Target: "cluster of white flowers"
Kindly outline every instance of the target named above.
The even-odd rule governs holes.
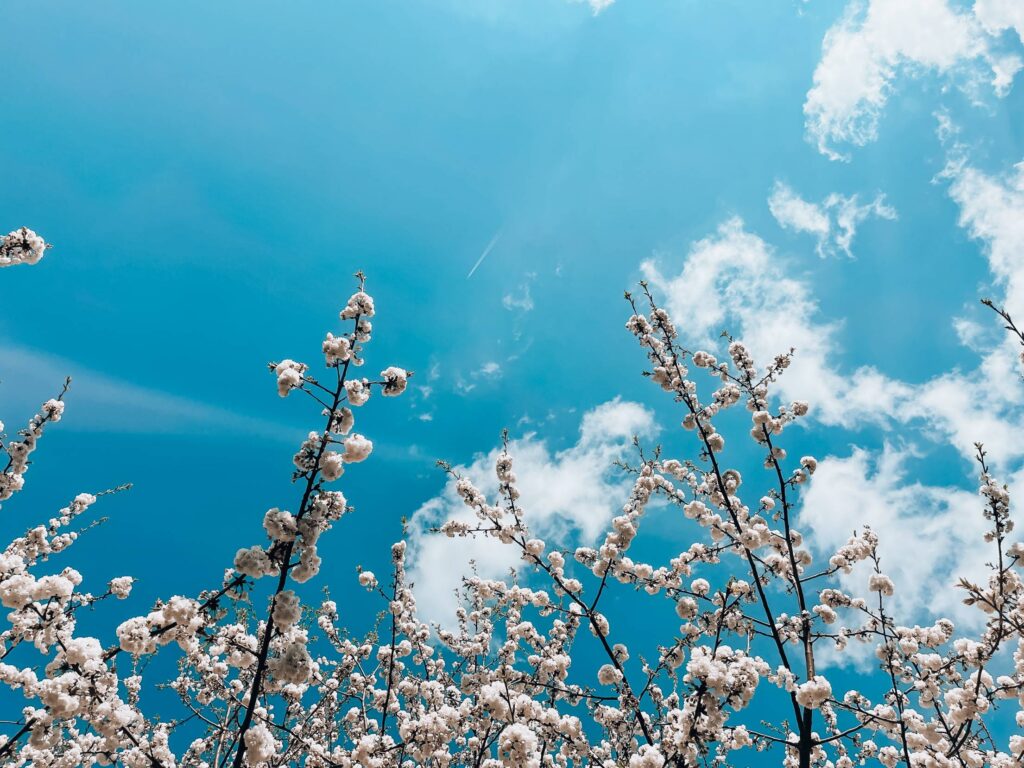
[[[61,420],[65,405],[62,399],[63,393],[61,398],[47,400],[30,420],[25,428],[19,432],[20,440],[7,441],[3,447],[8,459],[7,464],[0,475],[0,502],[8,500],[24,487],[24,477],[30,462],[30,456],[35,450],[47,424]],[[0,440],[3,436],[4,424],[0,420]]]
[[[372,442],[360,434],[353,434],[344,439],[344,451],[342,455],[344,462],[349,463],[358,463],[363,461],[370,456],[373,447]]]
[[[458,593],[455,625],[433,628],[419,619],[403,541],[392,546],[390,579],[360,569],[357,583],[384,602],[378,622],[362,637],[343,628],[337,604],[328,597],[310,602],[311,588],[301,586],[320,571],[319,539],[349,510],[345,496],[327,485],[372,454],[372,441],[356,432],[352,408],[365,405],[375,387],[386,397],[405,392],[411,373],[388,366],[376,381],[348,376],[362,361],[376,308],[360,277],[359,287],[340,314],[353,328],[323,341],[328,386],[293,359],[271,365],[280,394],[309,395],[324,418],[322,430],[309,432],[292,459],[299,496],[287,510],[273,506],[261,516],[265,542],[239,549],[219,589],[158,601],[145,615],[124,617],[106,640],[76,633],[78,611],[132,595],[133,578],[115,577],[100,596],[87,593],[76,568],[50,566],[80,535],[70,527],[98,498],[84,493],[48,521],[15,538],[0,554],[0,602],[9,611],[0,640],[0,683],[28,702],[0,744],[2,763],[57,768],[114,763],[139,768],[305,765],[309,768],[452,768],[689,767],[774,762],[795,768],[849,768],[870,763],[911,768],[1010,768],[1024,760],[1024,738],[997,719],[1012,711],[1018,729],[1024,728],[1024,546],[1007,539],[1013,528],[1008,490],[993,478],[979,446],[982,502],[995,564],[987,582],[959,584],[984,625],[980,633],[959,635],[949,619],[914,627],[897,624],[888,601],[897,586],[879,568],[878,536],[864,528],[815,569],[794,512],[803,483],[823,481],[812,456],[791,462],[779,441],[808,404],[771,405],[770,387],[790,364],[785,353],[761,371],[742,342],[730,339],[726,355],[680,349],[675,326],[645,290],[650,311],[635,310],[627,325],[648,355],[651,378],[683,407],[681,438],[696,446],[696,457],[679,460],[658,451],[640,453],[622,509],[595,540],[568,552],[535,534],[507,446],[495,462],[495,498],[446,464],[452,491],[472,513],[439,526],[450,537],[483,537],[511,548],[521,566],[506,580],[467,574]],[[822,644],[840,654],[851,640],[874,645],[878,675],[863,692],[835,690],[815,658]],[[63,415],[63,397],[46,402],[16,439],[0,443],[8,458],[0,483],[2,501],[19,491],[43,428]],[[723,412],[741,404],[752,414],[750,436],[765,459],[767,489],[727,464]],[[641,561],[643,521],[655,499],[676,512],[685,547],[661,564]],[[630,649],[606,597],[617,591],[621,600],[649,600],[635,615],[659,611],[677,628],[658,639],[633,631]],[[182,702],[181,718],[143,712],[144,692],[170,664],[149,665],[149,655],[175,653],[177,673],[166,683]],[[839,588],[838,576],[872,564],[864,598]],[[705,398],[686,362],[715,383]],[[730,755],[735,750],[777,751],[774,757]]]
[[[304,381],[304,375],[308,368],[306,365],[289,359],[285,359],[271,367],[277,378],[278,392],[281,397],[285,397],[294,389],[300,388]]]
[[[895,585],[891,578],[881,573],[871,574],[869,581],[869,590],[873,592],[877,592],[884,596],[889,597],[893,596],[895,592]]]
[[[398,396],[405,392],[408,384],[408,372],[404,369],[392,366],[380,372],[383,381],[382,392],[382,396]]]
[[[816,675],[814,678],[796,687],[795,692],[796,701],[802,706],[811,709],[818,709],[832,698],[832,686],[824,676]]]
[[[364,290],[359,290],[350,297],[344,309],[340,312],[339,316],[341,320],[352,320],[362,317],[366,318],[373,317],[375,313],[374,300]]]
[[[4,236],[0,236],[0,268],[23,264],[34,265],[41,260],[49,246],[42,237],[30,229],[23,227]]]
[[[334,367],[342,363],[348,362],[352,357],[350,340],[345,336],[341,336],[335,337],[331,332],[328,332],[322,346],[327,367]]]

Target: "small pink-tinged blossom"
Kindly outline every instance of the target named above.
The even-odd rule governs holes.
[[[664,754],[657,746],[644,744],[640,748],[638,753],[630,756],[628,764],[628,768],[664,768],[666,762]]]
[[[358,463],[363,461],[368,458],[372,451],[373,445],[371,441],[362,435],[356,433],[351,435],[345,439],[343,459],[346,463]]]
[[[520,768],[540,768],[541,763],[538,753],[538,740],[536,735],[527,725],[519,723],[513,723],[503,729],[498,739],[498,751],[502,758],[502,765]]]
[[[716,359],[706,351],[700,350],[693,353],[692,358],[693,363],[696,367],[703,368],[711,367],[717,364]]]
[[[272,733],[266,725],[260,723],[251,727],[245,734],[244,738],[246,761],[249,766],[255,766],[269,763],[276,754],[278,747],[278,743],[274,738]]]
[[[24,608],[32,602],[32,593],[35,581],[32,576],[25,574],[15,574],[0,582],[0,604],[7,608],[18,610]]]
[[[694,618],[697,614],[698,608],[696,601],[690,597],[681,597],[676,602],[675,611],[680,619],[687,620]]]
[[[156,643],[152,636],[150,624],[145,617],[136,617],[123,622],[116,630],[120,648],[124,651],[135,656],[151,653],[156,650]]]
[[[275,624],[281,629],[286,629],[297,623],[301,617],[302,607],[297,595],[292,590],[282,590],[274,599],[272,613]]]
[[[598,671],[598,680],[601,685],[614,685],[620,683],[623,678],[622,673],[611,664],[604,664]]]
[[[135,579],[129,576],[113,578],[108,584],[109,591],[118,599],[125,599],[130,595]]]
[[[710,591],[710,584],[706,579],[700,578],[691,582],[690,591],[695,594],[701,596],[706,596]]]
[[[234,561],[234,568],[238,573],[255,578],[276,574],[277,569],[266,552],[260,546],[252,546],[251,548],[237,550]]]
[[[870,591],[879,593],[885,596],[892,596],[895,591],[895,585],[891,578],[883,574],[871,574],[869,581],[869,587]]]
[[[825,677],[817,675],[812,679],[797,686],[795,691],[797,702],[802,706],[811,709],[818,709],[832,697],[832,690],[831,685]]]
[[[354,417],[353,412],[348,408],[343,406],[334,411],[328,431],[338,434],[346,434],[351,430],[354,425]],[[327,409],[323,409],[322,415],[327,415],[330,413]]]
[[[35,265],[43,258],[46,250],[49,246],[42,237],[30,229],[23,227],[4,236],[0,236],[0,268],[13,266],[19,264]]]
[[[313,671],[314,663],[309,654],[304,641],[296,640],[287,644],[275,658],[271,659],[268,665],[272,675],[279,681],[287,683],[300,684],[308,680]]]
[[[47,416],[51,422],[60,422],[65,408],[65,402],[55,399],[50,399],[43,404],[40,411]]]
[[[275,541],[290,541],[294,540],[297,534],[297,524],[293,515],[287,511],[283,511],[275,507],[267,511],[264,516],[263,525],[269,537]]]
[[[401,368],[392,366],[383,370],[380,375],[384,383],[381,392],[382,396],[391,397],[400,395],[406,390],[408,381],[408,372]]]
[[[328,482],[333,482],[340,478],[344,472],[344,465],[345,459],[343,455],[337,452],[326,451],[320,459],[319,468],[324,479]]]
[[[303,375],[307,369],[306,365],[286,358],[275,366],[274,371],[277,376],[278,392],[281,397],[285,397],[289,394],[291,390],[301,386],[303,382]]]
[[[363,291],[358,291],[350,297],[345,307],[340,313],[340,319],[345,320],[354,319],[359,316],[366,317],[370,317],[374,316],[375,311],[373,298]]]
[[[322,345],[322,350],[325,356],[326,366],[333,367],[348,361],[351,357],[351,346],[347,337],[342,336],[336,337],[331,333],[327,333],[326,337]]]
[[[345,387],[348,403],[353,406],[363,406],[369,399],[371,390],[370,389],[369,382],[365,379],[360,380],[356,379],[352,379],[345,382]]]

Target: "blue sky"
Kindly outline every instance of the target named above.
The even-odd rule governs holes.
[[[1015,485],[1022,479],[1020,385],[1013,359],[976,299],[990,295],[1024,316],[1024,177],[1024,100],[1018,79],[1024,21],[1011,2],[723,2],[620,0],[601,10],[566,0],[439,0],[358,2],[291,3],[21,3],[3,9],[6,26],[24,41],[1,73],[7,109],[0,125],[0,206],[6,227],[30,226],[56,245],[40,265],[4,270],[0,330],[0,415],[12,429],[73,375],[65,421],[47,434],[23,496],[3,510],[13,531],[46,516],[76,493],[132,481],[132,491],[102,503],[108,522],[75,545],[89,581],[140,574],[135,606],[172,593],[192,594],[217,582],[236,549],[258,541],[263,511],[293,503],[289,457],[318,414],[296,398],[280,401],[264,363],[287,356],[314,363],[360,268],[368,274],[379,312],[369,365],[397,364],[417,371],[409,397],[363,409],[359,428],[376,442],[373,459],[345,475],[344,491],[357,511],[323,543],[325,581],[347,596],[356,559],[380,572],[405,517],[452,514],[435,459],[472,466],[508,426],[538,477],[558,479],[566,495],[553,499],[534,481],[541,525],[568,541],[599,530],[614,506],[615,480],[587,496],[585,471],[603,471],[635,430],[686,452],[671,404],[639,376],[644,361],[622,326],[628,314],[621,292],[646,276],[697,345],[727,327],[770,353],[796,345],[802,366],[786,393],[821,400],[797,451],[824,456],[825,482],[809,493],[804,524],[829,543],[868,518],[898,538],[919,530],[928,568],[905,571],[912,611],[915,579],[946,577],[978,526],[957,522],[978,511],[966,444],[991,440],[997,468]],[[842,212],[858,218],[848,252],[835,241]],[[453,560],[417,536],[420,556]],[[679,537],[667,522],[656,529],[666,549]],[[579,433],[588,413],[600,432]]]

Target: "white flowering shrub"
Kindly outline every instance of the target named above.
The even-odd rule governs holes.
[[[601,540],[568,552],[530,534],[529,499],[520,499],[512,456],[502,451],[495,467],[500,493],[488,499],[469,479],[444,466],[475,522],[445,522],[436,535],[489,538],[516,551],[523,563],[515,578],[497,580],[465,575],[453,626],[432,627],[419,619],[402,541],[392,546],[392,573],[385,579],[360,570],[357,584],[383,599],[384,617],[362,637],[343,631],[335,602],[303,600],[320,568],[320,540],[348,510],[346,498],[331,485],[372,454],[373,442],[355,431],[355,412],[374,396],[401,396],[411,373],[391,365],[374,378],[358,377],[376,309],[360,274],[358,289],[339,313],[346,329],[323,340],[324,375],[293,359],[270,364],[280,396],[307,396],[323,418],[295,452],[293,474],[299,494],[288,511],[274,506],[262,518],[263,534],[242,543],[221,584],[201,594],[161,599],[147,615],[123,618],[104,638],[77,634],[77,613],[101,601],[128,597],[133,578],[114,578],[99,595],[86,591],[78,570],[56,565],[78,537],[71,527],[98,499],[83,492],[56,515],[11,541],[0,555],[0,601],[8,612],[0,640],[0,681],[26,705],[7,714],[0,755],[5,765],[252,766],[300,765],[321,768],[616,766],[631,767],[780,764],[788,766],[1017,766],[1024,758],[1024,618],[1019,567],[1024,547],[1012,541],[1008,491],[992,477],[979,444],[979,511],[988,521],[993,567],[986,583],[960,582],[965,603],[979,610],[981,631],[965,634],[943,617],[926,626],[903,626],[890,608],[896,585],[881,569],[877,537],[868,529],[856,533],[825,562],[816,562],[794,523],[800,486],[813,481],[815,458],[791,459],[784,442],[788,428],[809,412],[807,403],[772,404],[770,389],[791,362],[784,353],[760,371],[741,342],[729,340],[726,356],[681,348],[672,321],[643,286],[643,308],[627,293],[633,312],[626,325],[648,357],[650,378],[677,404],[692,452],[682,459],[639,448],[628,497]],[[0,500],[6,503],[22,489],[38,440],[63,416],[66,387],[10,439],[4,436]],[[675,611],[679,627],[635,654],[629,644],[639,633],[613,625],[602,609],[615,584],[626,585],[637,617],[661,604]],[[630,556],[649,506],[677,507],[682,529],[693,536],[665,563],[648,563]],[[760,451],[768,482],[760,487],[729,465],[724,413],[740,405],[749,411],[749,437]],[[855,643],[874,647],[873,675],[862,676],[859,690],[844,690],[821,661]],[[5,237],[0,252],[9,264],[37,262],[46,244],[27,229]],[[145,711],[143,691],[164,682],[178,695],[178,711]],[[867,566],[865,600],[841,590],[836,575]],[[172,654],[178,670],[170,679],[154,679],[147,659]]]

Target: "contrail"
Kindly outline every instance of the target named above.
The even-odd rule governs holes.
[[[499,230],[487,245],[480,256],[467,275],[467,280],[471,278],[477,269],[492,250],[499,240],[501,236],[501,230]]]

